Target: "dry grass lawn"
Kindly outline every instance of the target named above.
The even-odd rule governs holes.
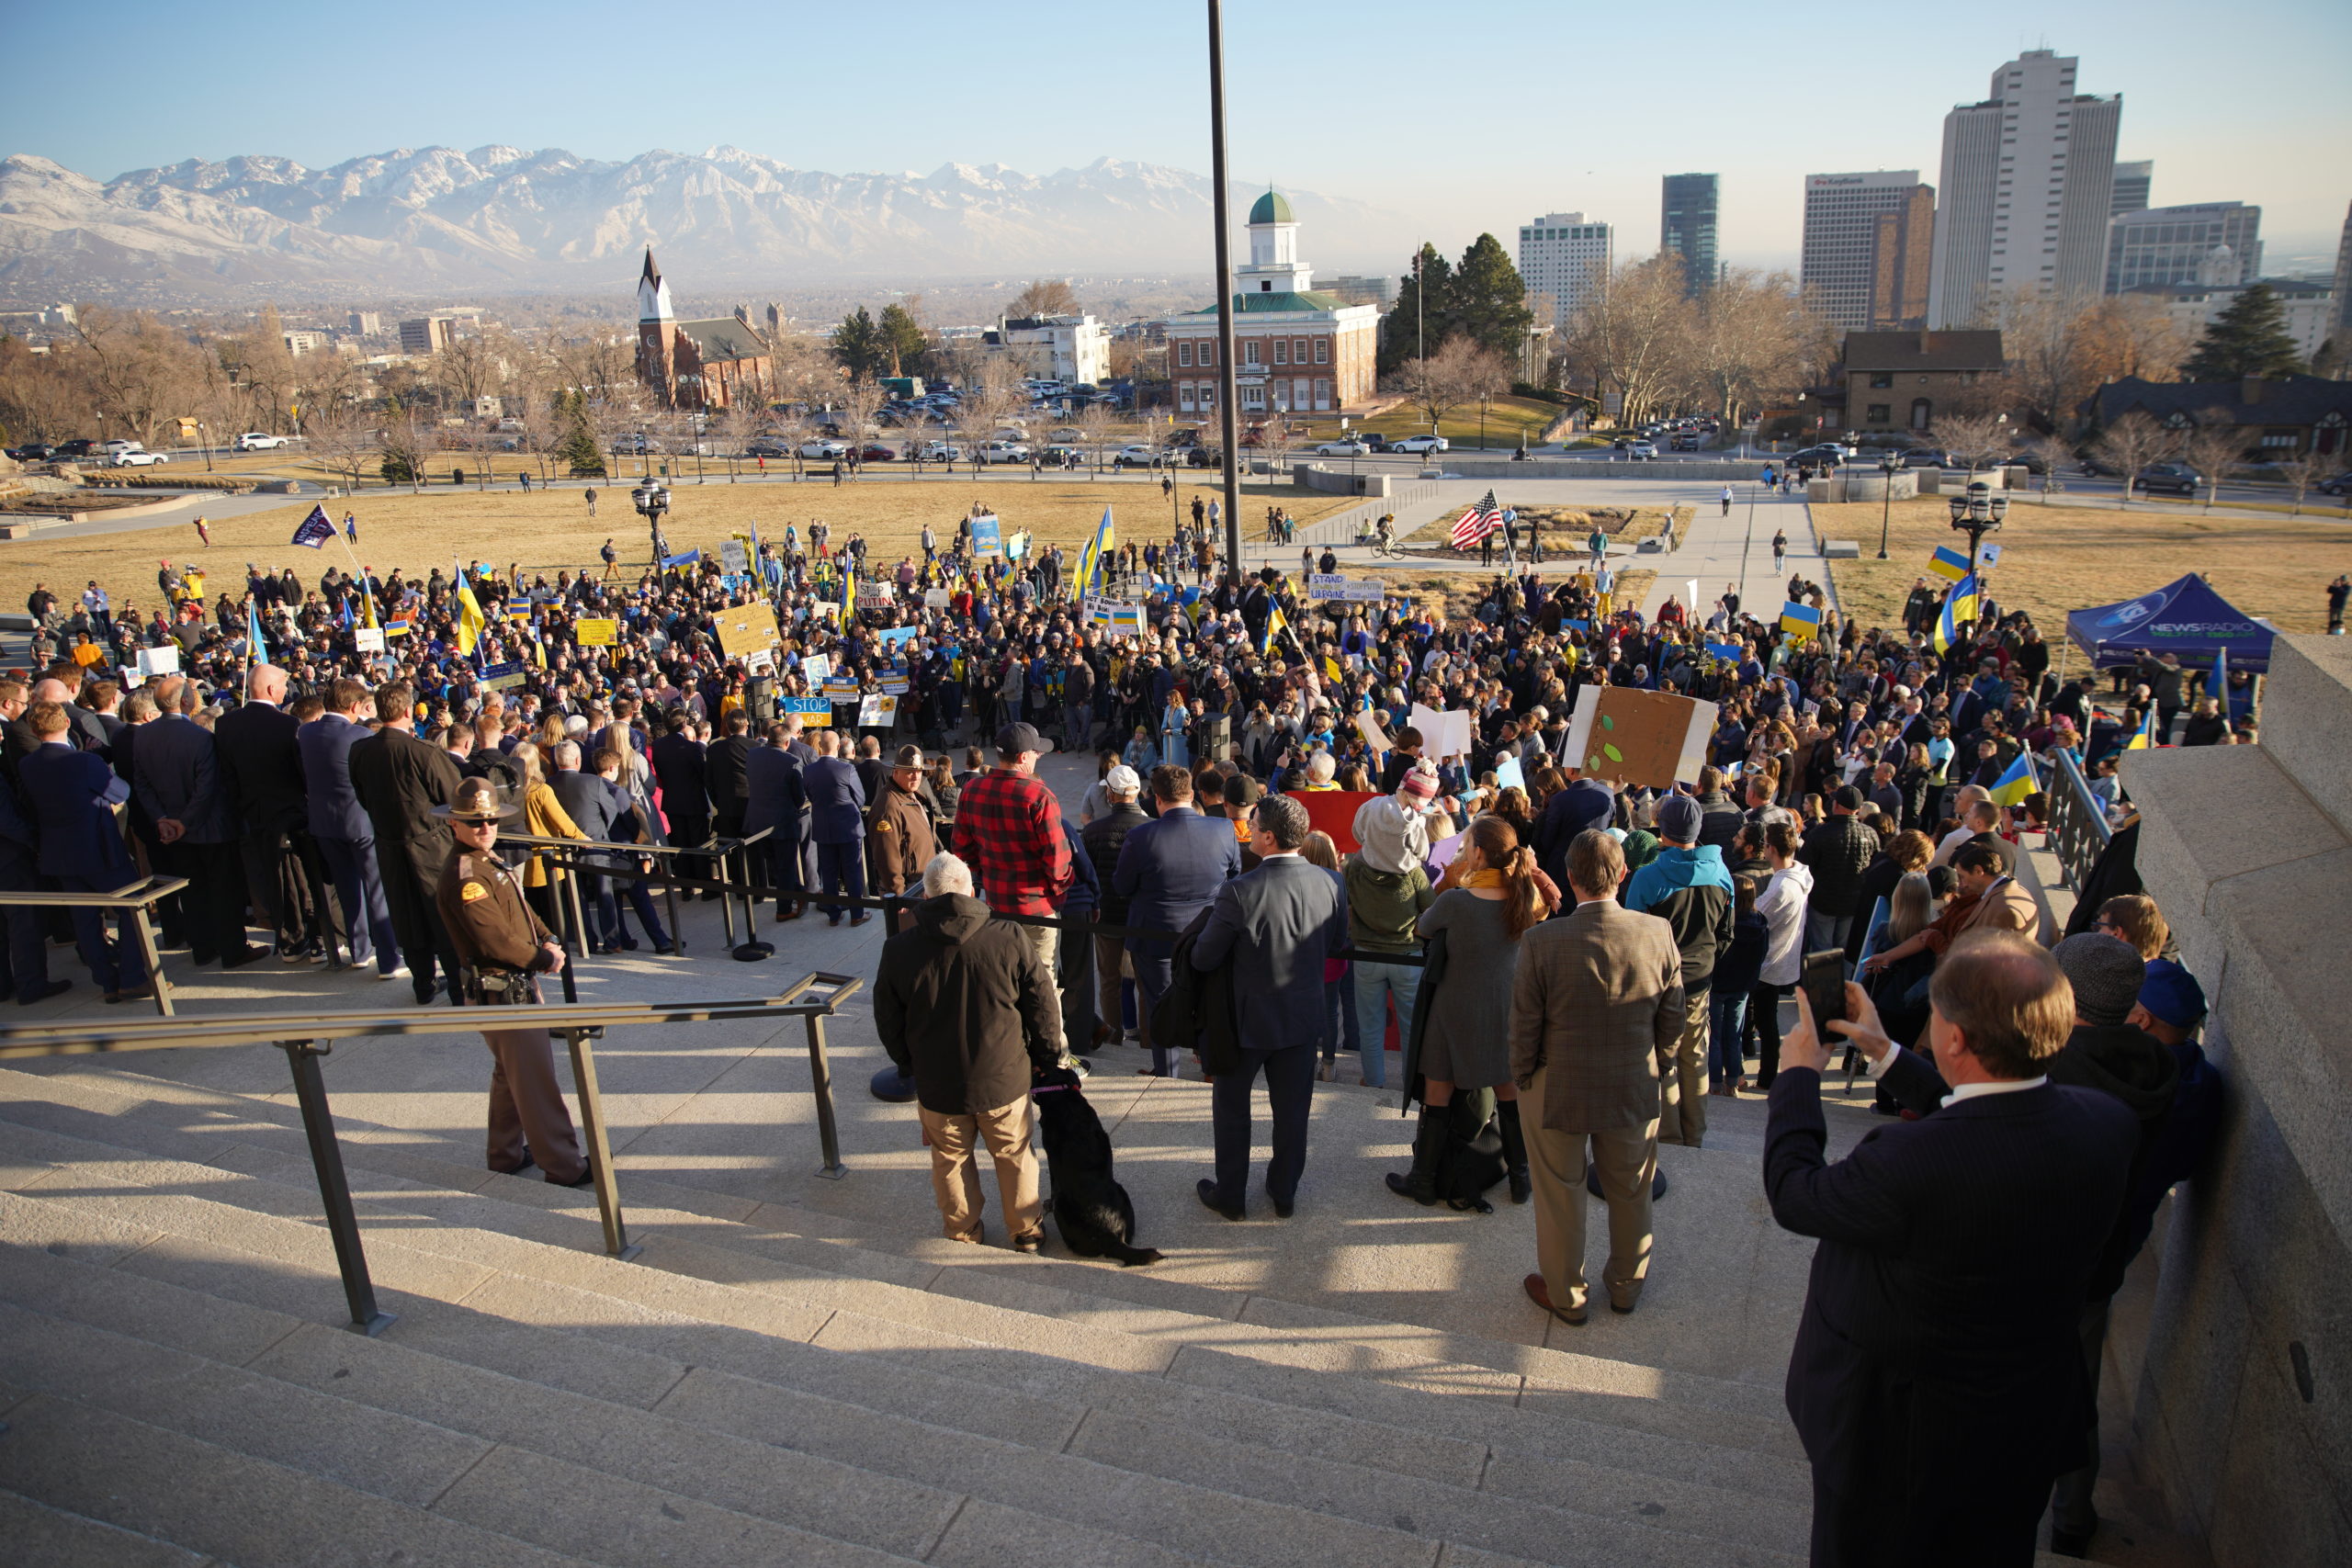
[[[2004,548],[1990,582],[2003,607],[2027,610],[2049,636],[2063,626],[2065,612],[2143,594],[2196,570],[2234,605],[2292,631],[2317,631],[2324,626],[2324,583],[2352,567],[2352,525],[2312,519],[2225,519],[2165,509],[2088,509],[2021,502],[2011,508],[2003,530],[1989,537]],[[1868,502],[1818,506],[1812,510],[1820,537],[1859,541],[1864,558],[1834,564],[1839,599],[1863,625],[1898,626],[1904,601],[1936,547],[1965,542],[1952,528],[1943,497],[1902,502],[1893,508],[1889,561],[1875,559],[1882,509]]]
[[[872,558],[888,563],[917,550],[926,520],[944,541],[975,499],[999,513],[1007,535],[1021,531],[1075,548],[1089,536],[1108,504],[1121,542],[1170,538],[1172,512],[1154,483],[1102,481],[956,481],[873,479],[836,487],[826,481],[674,486],[664,530],[673,547],[716,553],[723,538],[756,525],[765,537],[820,518],[831,525],[835,542],[860,532],[874,547]],[[628,485],[599,486],[598,516],[589,518],[580,484],[548,491],[366,491],[351,502],[327,502],[331,516],[356,513],[361,561],[377,570],[424,573],[462,558],[548,573],[594,564],[604,540],[614,538],[625,564],[641,565],[647,558],[647,531],[628,502]],[[211,549],[202,550],[186,521],[154,530],[72,537],[35,536],[0,546],[0,602],[17,609],[38,580],[63,596],[95,577],[121,603],[154,606],[157,561],[198,562],[211,570],[209,590],[241,592],[244,563],[294,568],[306,581],[349,560],[338,544],[315,554],[288,543],[312,502],[300,499],[280,508],[210,522]],[[1353,504],[1353,499],[1260,482],[1244,484],[1241,505],[1245,537],[1261,532],[1265,507],[1283,504],[1304,525]],[[1174,502],[1188,514],[1195,493],[1205,502],[1222,495],[1215,486],[1179,481]]]

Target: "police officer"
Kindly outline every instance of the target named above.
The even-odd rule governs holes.
[[[433,808],[449,820],[456,847],[436,886],[435,906],[461,962],[468,1003],[487,1006],[523,1005],[539,1000],[537,975],[560,973],[565,963],[563,949],[526,905],[518,881],[493,853],[500,823],[522,815],[494,780],[469,777],[448,805]],[[492,1170],[517,1175],[537,1164],[551,1184],[584,1187],[594,1175],[582,1151],[556,1076],[551,1037],[544,1029],[483,1030],[481,1035],[495,1059],[489,1100],[487,1160]]]
[[[925,759],[920,746],[909,744],[898,749],[884,785],[867,813],[867,855],[870,893],[899,894],[919,889],[924,867],[939,850],[933,812],[922,795]]]

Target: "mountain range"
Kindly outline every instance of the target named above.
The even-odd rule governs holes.
[[[694,154],[651,151],[620,163],[585,159],[559,149],[399,149],[315,170],[281,156],[254,155],[138,170],[102,183],[35,154],[0,158],[0,288],[20,300],[279,293],[627,290],[647,243],[682,286],[753,288],[852,277],[906,278],[1143,271],[1206,274],[1212,267],[1210,181],[1188,171],[1111,159],[1037,176],[999,165],[945,164],[930,175],[821,174],[726,146]],[[1405,218],[1361,204],[1287,189],[1302,225],[1301,250],[1327,274],[1394,266],[1417,239]],[[1237,221],[1255,193],[1235,190]]]

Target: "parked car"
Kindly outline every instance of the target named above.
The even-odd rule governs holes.
[[[53,456],[60,458],[72,458],[86,457],[91,455],[96,444],[92,438],[77,438],[57,445]]]
[[[987,442],[980,449],[980,462],[985,463],[1024,463],[1030,460],[1031,449],[1019,441],[1001,438]]]
[[[1902,467],[1913,469],[1939,469],[1953,466],[1948,454],[1941,451],[1921,449],[1907,451],[1902,455]]]
[[[116,438],[103,442],[97,449],[98,455],[112,457],[127,451],[140,450],[143,445],[140,442],[124,438]]]
[[[916,454],[917,459],[922,461],[956,462],[963,460],[965,453],[962,447],[951,442],[934,440],[923,444]]]
[[[1790,455],[1787,460],[1792,465],[1805,465],[1816,468],[1833,468],[1841,464],[1850,453],[1835,444],[1820,444],[1802,449]]]
[[[2034,476],[2044,476],[2050,471],[2047,458],[2034,454],[2018,454],[2007,457],[1998,466],[2022,468]]]
[[[790,455],[790,448],[783,443],[775,441],[754,441],[745,447],[744,456],[752,458],[785,458]]]
[[[279,449],[288,446],[288,438],[261,432],[250,432],[237,435],[232,445],[232,450],[240,452],[255,452]]]
[[[797,451],[801,458],[814,460],[834,460],[845,457],[850,448],[844,444],[831,439],[816,439],[803,443]]]
[[[2339,497],[2352,495],[2352,470],[2347,470],[2319,481],[2312,487],[2318,493]]]
[[[1697,433],[1688,432],[1675,434],[1670,442],[1670,450],[1696,452],[1700,448],[1701,439]]]
[[[1156,448],[1145,444],[1130,444],[1120,448],[1112,460],[1114,467],[1122,468],[1153,468],[1159,466],[1162,457]]]
[[[1449,450],[1449,443],[1446,438],[1437,435],[1416,435],[1390,441],[1387,451],[1410,454],[1426,454],[1442,453]]]
[[[170,456],[166,453],[151,451],[141,447],[135,446],[112,453],[109,461],[111,467],[149,467],[167,462]]]
[[[17,461],[29,463],[48,461],[56,455],[58,449],[49,444],[36,442],[7,449],[6,456]]]
[[[1370,455],[1374,448],[1359,439],[1347,438],[1322,443],[1314,448],[1317,456],[1343,456],[1353,457]]]
[[[2191,498],[2204,483],[2204,477],[2184,465],[2170,463],[2157,463],[2144,466],[2134,479],[2134,488],[2145,493],[2166,492]]]
[[[899,454],[896,448],[882,444],[868,444],[861,448],[858,455],[861,462],[881,462],[895,461],[899,459]]]

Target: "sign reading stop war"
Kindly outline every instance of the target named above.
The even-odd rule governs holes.
[[[782,640],[774,611],[764,604],[729,607],[718,617],[718,631],[722,649],[730,656],[738,657],[763,650]]]
[[[582,648],[613,646],[617,640],[618,620],[610,618],[585,618],[574,622],[575,642]]]

